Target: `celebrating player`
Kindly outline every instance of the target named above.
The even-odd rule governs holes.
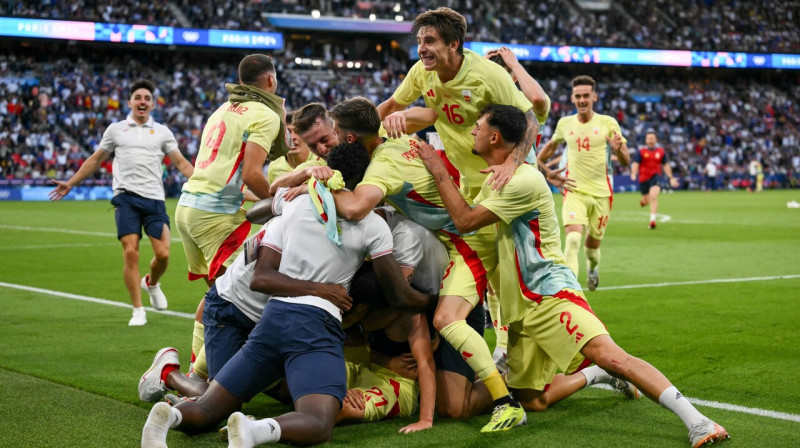
[[[628,354],[612,340],[605,327],[589,306],[574,275],[564,262],[560,249],[560,239],[552,196],[542,174],[529,165],[520,166],[502,192],[493,191],[486,183],[472,206],[462,198],[447,172],[445,165],[430,146],[421,143],[419,151],[426,166],[433,174],[445,205],[459,231],[468,232],[487,226],[497,226],[498,266],[502,321],[509,326],[507,383],[526,410],[540,411],[589,384],[612,381],[612,376],[633,384],[647,396],[679,416],[689,430],[689,437],[693,447],[727,438],[726,430],[700,413],[669,381],[661,372],[646,362]],[[504,161],[526,128],[525,118],[515,107],[492,104],[484,110],[473,131],[475,153],[491,164]],[[556,375],[557,368],[569,375]],[[596,367],[580,370],[593,362]]]
[[[131,85],[128,106],[132,111],[125,121],[113,123],[106,130],[96,152],[83,163],[78,171],[67,181],[54,181],[58,186],[50,192],[50,200],[60,200],[70,192],[72,188],[94,172],[112,153],[116,154],[113,164],[113,182],[115,214],[118,238],[122,244],[124,257],[124,279],[133,307],[133,314],[128,326],[146,325],[146,313],[141,300],[141,288],[148,290],[153,307],[160,310],[168,308],[167,298],[161,290],[159,280],[168,266],[170,247],[169,217],[166,212],[164,190],[162,182],[162,160],[166,154],[175,166],[187,177],[193,176],[193,168],[178,149],[177,141],[170,130],[152,119],[151,113],[155,106],[154,94],[155,86],[151,81],[138,80]],[[149,273],[142,278],[139,269],[139,246],[142,226],[149,237],[154,253]]]
[[[584,245],[587,268],[587,285],[590,290],[595,290],[599,283],[600,246],[607,227],[613,200],[613,190],[610,172],[611,166],[611,153],[607,150],[608,146],[621,164],[628,165],[630,158],[625,139],[616,120],[610,116],[594,113],[593,106],[597,99],[594,79],[588,76],[578,76],[572,80],[571,100],[577,109],[577,114],[559,119],[552,139],[543,146],[538,157],[541,162],[546,162],[554,153],[557,146],[563,142],[567,144],[567,166],[566,176],[575,180],[575,185],[564,196],[564,204],[562,210],[562,222],[566,232],[564,254],[567,264],[577,277],[579,272],[578,254],[583,234],[583,227],[588,227]]]
[[[667,176],[672,188],[678,188],[678,180],[673,177],[671,167],[668,162],[666,152],[658,145],[655,129],[648,129],[645,139],[646,147],[640,148],[631,166],[631,180],[636,180],[638,174],[639,187],[642,197],[640,201],[641,206],[650,205],[650,216],[649,229],[656,229],[656,218],[658,207],[658,199],[661,189],[659,183],[663,165],[663,171]]]

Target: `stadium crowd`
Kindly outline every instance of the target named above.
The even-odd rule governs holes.
[[[223,60],[205,67],[190,60],[192,56],[170,54],[170,71],[151,68],[164,66],[163,53],[151,52],[149,62],[113,58],[102,64],[84,59],[66,58],[40,64],[33,56],[0,55],[0,168],[3,179],[43,180],[69,177],[95,149],[106,126],[127,116],[126,91],[131,81],[142,75],[156,81],[158,106],[154,112],[155,119],[166,124],[175,134],[182,152],[193,161],[203,125],[215,106],[226,94],[223,83],[235,81],[235,67]],[[654,77],[616,68],[596,77],[601,84],[598,111],[613,115],[636,145],[641,145],[646,128],[656,128],[676,173],[683,179],[682,188],[700,188],[699,180],[709,160],[720,168],[719,188],[734,187],[746,174],[748,162],[757,158],[765,168],[767,187],[795,186],[800,172],[800,87],[789,79],[765,81],[749,77],[721,77],[710,71],[702,77],[685,73]],[[279,81],[278,95],[285,97],[290,111],[314,101],[330,106],[346,98],[361,94],[378,103],[389,97],[400,81],[404,68],[399,62],[379,70],[308,69],[297,66],[291,56],[276,59]],[[529,68],[552,99],[551,113],[543,132],[545,140],[551,136],[558,119],[574,112],[567,83],[574,73],[535,66]],[[177,195],[183,180],[175,167],[166,166],[164,176],[169,195]],[[110,161],[94,175],[101,182],[110,179]]]
[[[800,51],[800,35],[796,31],[796,24],[800,15],[800,2],[795,0],[763,2],[708,0],[693,0],[641,2],[630,0],[613,0],[590,3],[608,6],[600,10],[584,9],[580,2],[540,1],[533,7],[523,2],[479,2],[472,0],[447,0],[438,4],[463,11],[468,23],[467,40],[546,45],[612,46],[625,47],[721,51],[780,52],[789,53]],[[0,6],[0,15],[124,23],[154,23],[160,25],[207,28],[274,31],[262,14],[267,13],[309,14],[314,10],[329,16],[364,18],[374,15],[378,18],[394,20],[397,15],[408,21],[431,5],[420,0],[376,1],[339,0],[333,1],[307,0],[255,1],[227,0],[223,2],[203,3],[180,0],[147,3],[136,0],[105,2],[72,0],[63,2],[7,2]]]

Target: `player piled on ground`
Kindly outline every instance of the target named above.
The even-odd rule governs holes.
[[[593,106],[597,99],[594,79],[587,76],[578,76],[572,80],[571,100],[577,109],[577,114],[559,119],[552,139],[541,149],[538,159],[545,164],[560,143],[567,142],[567,177],[574,179],[575,183],[565,194],[562,212],[562,223],[566,232],[564,254],[567,264],[577,277],[579,272],[578,257],[584,227],[588,228],[584,243],[587,269],[587,285],[589,290],[595,290],[599,283],[600,246],[609,220],[613,199],[613,187],[611,179],[611,160],[612,151],[621,165],[628,165],[630,158],[625,139],[616,120],[610,116],[594,113]]]
[[[241,206],[245,199],[243,190],[246,185],[250,201],[269,197],[269,184],[261,169],[268,157],[275,158],[288,152],[292,143],[283,121],[285,116],[282,98],[274,94],[277,87],[276,71],[269,56],[254,53],[243,58],[238,67],[239,84],[226,84],[229,97],[209,118],[204,128],[194,173],[185,184],[175,212],[176,222],[186,255],[190,280],[205,279],[209,286],[232,263],[249,233],[251,227]],[[193,369],[203,377],[207,376],[202,352],[203,330],[202,320],[203,301],[197,307],[192,348],[193,360],[198,357]]]
[[[487,226],[496,226],[500,279],[498,294],[502,321],[509,326],[507,384],[527,410],[540,411],[589,384],[608,380],[611,375],[631,383],[650,398],[676,414],[685,423],[693,447],[728,438],[726,430],[700,413],[669,381],[661,372],[646,362],[630,355],[614,343],[605,327],[589,306],[573,272],[566,264],[560,250],[560,236],[552,196],[542,174],[529,165],[520,166],[501,193],[492,189],[488,182],[484,185],[473,206],[463,199],[448,173],[445,165],[431,146],[421,143],[418,150],[426,166],[433,175],[445,206],[458,230],[465,233]],[[472,133],[474,137],[473,152],[491,165],[506,159],[525,132],[526,120],[522,113],[513,106],[490,105],[483,111]],[[556,375],[557,369],[567,373]],[[593,362],[596,366],[584,368]]]

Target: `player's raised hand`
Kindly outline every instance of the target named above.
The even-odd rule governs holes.
[[[353,299],[348,295],[346,289],[340,285],[335,284],[320,283],[317,286],[315,295],[329,301],[339,308],[343,312],[349,311],[352,306]]]
[[[492,173],[487,181],[493,190],[501,190],[512,178],[518,166],[512,161],[511,163],[507,161],[499,165],[493,165],[479,171],[482,173]]]
[[[402,110],[390,114],[384,119],[383,124],[388,136],[392,138],[398,138],[405,134],[407,129],[406,117]]]
[[[362,391],[358,389],[348,389],[345,396],[344,400],[344,404],[352,407],[359,410],[364,410],[364,403],[365,403]]]
[[[670,177],[669,180],[669,181],[671,188],[678,188],[679,186],[679,182],[678,178],[674,177]]]
[[[607,135],[606,138],[607,142],[615,152],[619,151],[621,149],[622,143],[622,139],[620,135],[618,133],[614,132],[613,137],[609,138]]]
[[[52,181],[58,186],[49,193],[49,197],[51,201],[56,201],[60,200],[64,197],[70,192],[72,187],[66,182],[62,181],[54,180]]]
[[[432,427],[432,421],[426,420],[421,420],[417,422],[406,426],[400,429],[397,433],[409,434],[415,432],[421,431]]]
[[[490,59],[495,56],[500,55],[507,67],[511,68],[519,62],[515,54],[507,47],[504,46],[497,49],[489,51],[485,57]]]

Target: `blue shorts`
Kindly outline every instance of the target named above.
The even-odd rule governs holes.
[[[250,333],[256,324],[232,303],[222,298],[218,293],[215,285],[212,285],[206,294],[202,322],[205,328],[204,333],[204,341],[208,376],[212,380],[226,364],[246,342]]]
[[[346,372],[343,347],[344,333],[338,320],[324,310],[313,306],[288,303],[274,299],[267,302],[262,315],[245,344],[218,373],[215,380],[243,402],[247,402],[276,381],[285,377],[293,400],[312,394],[324,394],[334,396],[341,402],[346,394]]]
[[[156,239],[161,239],[164,223],[169,229],[169,220],[164,201],[145,198],[130,192],[122,192],[112,198],[111,204],[115,206],[115,216],[117,228],[118,239],[130,234],[137,234],[141,238],[141,228],[144,227],[146,234]]]
[[[435,363],[437,370],[442,370],[454,372],[466,377],[470,381],[474,381],[476,376],[475,372],[467,363],[459,352],[442,337],[434,356]],[[485,325],[485,311],[484,306],[479,304],[478,306],[474,307],[466,319],[467,324],[483,337]]]

